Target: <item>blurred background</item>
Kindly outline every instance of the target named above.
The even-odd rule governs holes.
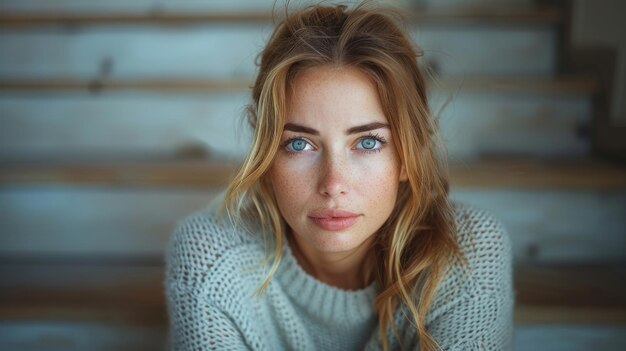
[[[272,0],[132,0],[1,0],[0,9],[0,350],[164,350],[167,327],[163,289],[163,250],[176,221],[207,204],[223,188],[248,147],[248,134],[243,118],[255,69],[254,59],[272,30]],[[626,21],[625,1],[440,0],[386,0],[404,9],[410,32],[425,54],[419,63],[439,74],[440,82],[431,84],[430,96],[448,147],[454,198],[490,210],[505,223],[514,244],[516,301],[516,350],[625,350],[626,344]]]

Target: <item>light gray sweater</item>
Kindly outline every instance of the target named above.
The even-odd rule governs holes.
[[[324,284],[306,273],[298,264],[287,245],[284,250],[282,261],[265,294],[254,296],[267,272],[263,265],[265,254],[262,239],[217,220],[210,209],[192,215],[179,223],[171,238],[166,255],[166,291],[170,324],[170,349],[179,350],[380,350],[377,321],[373,303],[377,292],[375,284],[359,291],[346,291]],[[443,350],[506,350],[511,348],[513,302],[511,245],[502,225],[487,212],[457,203],[455,210],[459,246],[469,263],[469,273],[459,265],[452,266],[439,286],[426,319],[426,326]],[[418,349],[417,333],[405,317],[402,307],[395,314],[405,351]],[[391,349],[399,349],[399,344],[389,332]]]

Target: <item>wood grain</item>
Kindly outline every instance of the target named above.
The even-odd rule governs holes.
[[[236,169],[235,163],[200,160],[190,160],[188,161],[167,161],[163,162],[145,161],[116,161],[92,162],[85,161],[79,162],[65,162],[57,163],[49,162],[5,164],[0,167],[0,183],[24,184],[51,183],[105,185],[125,186],[129,185],[138,186],[191,186],[214,187],[224,186],[234,173]]]
[[[183,92],[226,92],[249,91],[253,83],[253,79],[204,79],[200,80],[186,79],[155,79],[115,80],[92,80],[88,81],[55,79],[37,80],[0,80],[0,91],[32,92],[39,91],[83,91],[96,92],[134,90],[172,93]],[[554,78],[503,78],[493,77],[460,79],[452,78],[443,78],[433,82],[431,89],[438,91],[500,92],[542,94],[572,94],[587,95],[597,93],[599,88],[598,83],[594,78],[587,76],[565,76]]]
[[[0,274],[0,320],[44,320],[101,321],[138,325],[158,325],[166,322],[162,264],[153,262],[129,264],[101,264],[91,258],[81,262],[28,263],[22,260],[12,262],[4,260]],[[626,324],[626,274],[622,263],[589,265],[522,265],[515,268],[516,307],[515,323]]]
[[[75,13],[48,13],[24,12],[4,13],[0,15],[0,27],[14,27],[64,25],[118,25],[122,24],[145,25],[174,25],[223,22],[232,23],[268,22],[281,18],[283,12],[277,12],[276,17],[267,11],[252,11],[239,10],[227,12],[192,12],[170,11],[125,12],[119,11],[92,13],[87,12]],[[414,11],[407,10],[403,13],[410,22],[421,23],[473,23],[505,25],[520,24],[554,24],[562,22],[562,13],[557,7],[518,8],[504,8],[484,7],[482,8],[473,8],[446,10]]]
[[[502,188],[520,188],[573,189],[626,189],[626,168],[622,165],[588,159],[574,160],[551,160],[502,158],[480,160],[473,163],[469,162],[465,163],[459,162],[451,164],[450,178],[453,187]]]
[[[237,167],[237,163],[202,160],[142,161],[94,161],[56,162],[49,161],[0,163],[0,184],[40,184],[44,183],[85,184],[125,186],[189,186],[212,187],[224,186],[233,175]],[[517,188],[578,189],[626,189],[626,166],[591,160],[552,161],[548,160],[518,159],[501,158],[451,163],[450,179],[453,187],[468,188]]]

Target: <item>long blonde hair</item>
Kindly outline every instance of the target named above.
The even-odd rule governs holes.
[[[447,167],[438,136],[436,122],[429,111],[425,81],[417,62],[420,53],[402,28],[400,18],[394,11],[360,5],[350,9],[345,6],[324,6],[316,5],[293,12],[278,24],[260,57],[259,71],[252,90],[252,101],[248,109],[248,118],[254,134],[251,149],[227,190],[224,206],[229,213],[242,223],[253,223],[261,229],[272,264],[268,275],[260,290],[265,289],[280,262],[286,225],[280,214],[266,176],[278,149],[285,119],[287,90],[297,73],[311,67],[329,65],[356,67],[368,75],[376,87],[393,136],[395,150],[407,172],[408,180],[401,183],[395,208],[379,232],[373,245],[376,261],[373,274],[380,289],[374,303],[378,317],[382,347],[389,350],[386,328],[390,326],[399,340],[393,314],[401,304],[409,310],[409,321],[416,328],[421,350],[435,350],[438,346],[425,327],[425,318],[438,284],[452,260],[461,256],[456,239],[453,210],[448,198],[448,182]]]

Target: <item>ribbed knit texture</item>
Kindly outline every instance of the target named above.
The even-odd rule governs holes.
[[[282,261],[265,294],[258,296],[254,294],[266,276],[265,255],[262,239],[216,219],[212,211],[208,209],[192,215],[179,223],[171,238],[166,255],[166,289],[170,326],[170,350],[380,350],[377,320],[373,304],[377,291],[375,283],[360,291],[346,291],[322,283],[306,273],[298,264],[287,245],[284,250]],[[426,320],[427,329],[444,350],[506,350],[511,348],[513,300],[511,244],[501,224],[485,211],[457,204],[455,210],[459,245],[469,264],[469,271],[458,264],[451,266],[438,288]],[[417,332],[406,320],[401,307],[395,314],[405,351],[418,349]],[[390,344],[394,350],[401,347],[389,332]]]

